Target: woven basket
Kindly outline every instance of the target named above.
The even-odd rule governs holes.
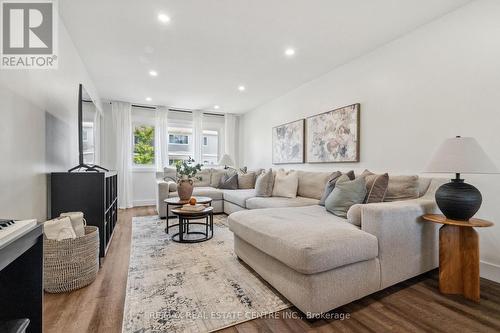
[[[50,293],[58,293],[65,292],[81,288],[90,284],[96,279],[99,267],[99,237],[98,228],[94,226],[86,226],[84,236],[73,239],[67,239],[59,241],[48,239],[44,236],[44,290]]]

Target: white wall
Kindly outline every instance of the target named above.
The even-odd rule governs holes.
[[[424,168],[436,146],[446,138],[458,135],[475,137],[499,167],[500,165],[500,108],[500,1],[486,0],[474,2],[372,52],[356,59],[298,88],[279,98],[245,114],[242,118],[241,129],[240,156],[243,162],[250,167],[271,167],[271,127],[357,102],[361,103],[361,162],[352,164],[334,164],[294,165],[289,168],[320,170],[355,169],[361,171],[365,168],[393,173],[420,173]],[[465,176],[466,180],[476,185],[483,193],[483,205],[477,216],[496,221],[495,227],[480,230],[481,246],[482,275],[500,281],[500,175],[474,176]]]
[[[55,70],[0,70],[0,189],[0,216],[6,218],[35,218],[45,221],[47,210],[47,172],[66,170],[78,163],[78,131],[77,127],[78,85],[83,83],[88,92],[100,107],[100,100],[82,61],[61,20],[59,26],[59,68]]]

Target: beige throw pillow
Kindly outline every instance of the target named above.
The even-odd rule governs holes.
[[[272,193],[274,182],[274,175],[272,169],[267,170],[269,171],[264,171],[257,177],[255,185],[255,196],[260,197],[269,197],[273,194]]]
[[[274,185],[272,193],[272,196],[277,197],[294,198],[297,196],[298,182],[298,175],[297,171],[290,171],[278,170],[275,177],[274,181]]]
[[[248,172],[246,173],[239,173],[238,176],[238,188],[241,189],[253,189],[255,186],[256,176],[255,172]]]

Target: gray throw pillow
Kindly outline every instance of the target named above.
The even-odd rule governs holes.
[[[269,197],[273,194],[272,193],[274,182],[274,175],[271,168],[267,171],[268,172],[264,171],[257,177],[255,185],[255,196],[260,197]]]
[[[235,190],[238,189],[238,175],[236,174],[229,174],[225,173],[221,178],[221,180],[218,188],[221,189]]]
[[[324,192],[318,204],[322,206],[325,206],[325,202],[327,197],[328,197],[335,187],[335,184],[339,178],[342,174],[341,172],[337,171],[335,172],[334,172],[325,186]],[[352,170],[348,172],[344,175],[347,175],[350,180],[354,180],[355,178],[354,171]]]
[[[351,181],[347,175],[342,175],[337,181],[335,187],[324,203],[326,210],[335,215],[340,217],[347,218],[347,213],[350,207],[355,204],[359,204],[364,201],[366,194],[366,184],[363,176]]]

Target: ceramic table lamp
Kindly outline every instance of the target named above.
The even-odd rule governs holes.
[[[220,165],[224,165],[224,168],[227,169],[230,167],[234,166],[234,163],[232,159],[229,154],[224,154],[220,160],[218,164]]]
[[[498,173],[498,170],[494,164],[474,138],[457,136],[457,137],[445,140],[437,150],[426,169],[426,172],[433,173],[455,173],[455,178],[440,187],[436,192],[435,198],[438,206],[442,212],[448,219],[468,221],[480,208],[482,201],[482,197],[480,191],[472,185],[466,183],[460,177],[461,173],[470,174],[491,174]]]

